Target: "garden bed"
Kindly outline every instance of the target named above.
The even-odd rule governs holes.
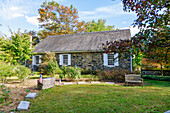
[[[37,90],[37,80],[33,79],[35,80],[31,79],[26,80],[24,83],[20,83],[19,81],[16,81],[16,80],[9,83],[5,84],[6,88],[9,88],[10,92],[9,94],[9,98],[5,101],[7,102],[1,103],[0,104],[0,110],[1,110],[0,112],[9,112],[11,110],[15,110],[17,107],[20,101],[23,101],[25,96],[30,92],[33,92],[38,94],[41,91]],[[1,86],[3,84],[1,83],[0,83]]]

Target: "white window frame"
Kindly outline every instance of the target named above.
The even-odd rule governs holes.
[[[59,65],[66,66],[72,65],[71,64],[71,54],[60,54],[59,57]],[[64,65],[63,62],[63,55],[68,55],[68,64]]]
[[[43,55],[33,55],[32,58],[32,65],[37,65],[37,66],[40,65],[41,61],[41,56]],[[36,62],[36,56],[39,56],[39,60],[38,64]]]
[[[108,54],[106,53],[103,54],[103,58],[104,64],[102,65],[109,67],[114,67],[119,66],[119,58],[115,59],[114,64],[115,65],[108,65]],[[114,54],[114,58],[118,57],[118,53],[111,53],[109,54]]]

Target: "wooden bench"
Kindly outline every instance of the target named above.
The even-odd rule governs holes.
[[[127,74],[129,75],[125,75],[125,85],[128,85],[128,83],[138,83],[142,85],[143,85],[143,78],[142,80],[141,75],[131,74]]]

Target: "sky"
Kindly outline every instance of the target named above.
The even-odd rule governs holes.
[[[99,19],[105,19],[106,21],[106,25],[114,25],[116,29],[117,28],[124,29],[128,29],[128,27],[131,31],[132,36],[139,31],[138,30],[137,28],[133,28],[132,25],[133,22],[136,18],[136,14],[132,12],[124,12],[123,10],[123,6],[121,0],[70,0],[53,0],[55,1],[60,4],[66,6],[70,6],[71,4],[78,10],[79,20],[80,21],[86,21],[84,22],[92,21],[93,19],[97,21]],[[46,2],[53,1],[51,0],[0,0],[0,34],[2,35],[7,34],[5,35],[10,36],[9,27],[12,31],[16,32],[19,28],[22,31],[26,30],[29,31],[31,30],[38,31],[40,30],[39,25],[40,24],[37,19],[39,17],[38,10],[44,1],[48,1]]]

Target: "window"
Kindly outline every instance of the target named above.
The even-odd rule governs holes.
[[[63,55],[63,65],[68,65],[68,55]]]
[[[63,65],[68,66],[66,65],[71,65],[71,54],[60,54],[59,57],[59,65]]]
[[[41,55],[33,55],[32,58],[32,65],[39,65],[41,62]]]
[[[35,56],[36,64],[39,64],[39,56]]]
[[[104,62],[104,66],[111,67],[119,66],[119,61],[117,57],[118,57],[118,53],[114,53],[116,54],[113,53],[111,54],[104,54],[103,57]]]

